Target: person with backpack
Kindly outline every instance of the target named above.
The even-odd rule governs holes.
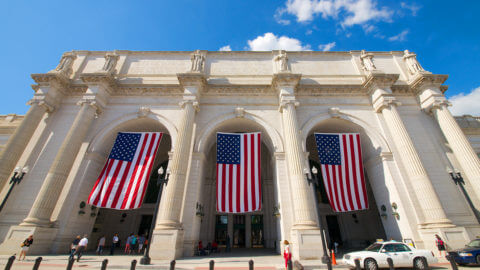
[[[444,256],[446,256],[446,245],[445,243],[438,234],[435,234],[435,242],[439,252],[439,253],[440,258],[443,250]]]

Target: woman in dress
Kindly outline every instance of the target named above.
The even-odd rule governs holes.
[[[291,260],[292,256],[290,249],[289,243],[288,240],[284,240],[284,250],[283,254],[285,262],[285,269],[288,269],[288,261]]]
[[[26,239],[25,239],[23,243],[21,245],[21,251],[18,260],[20,261],[23,254],[23,260],[25,260],[26,254],[30,246],[33,242],[33,235],[31,235]]]

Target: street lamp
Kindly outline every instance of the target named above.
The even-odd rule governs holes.
[[[473,204],[470,197],[467,192],[464,186],[465,184],[464,180],[461,174],[458,170],[453,171],[450,167],[447,167],[447,171],[450,175],[455,184],[459,186],[466,199],[476,218],[478,223],[480,223],[480,215],[478,211]]]
[[[10,183],[10,185],[9,189],[0,206],[0,211],[2,210],[12,191],[15,185],[20,183],[26,173],[28,173],[29,168],[26,166],[24,167],[17,167],[14,169],[14,173],[9,183]]]
[[[140,259],[140,264],[145,265],[146,265],[150,264],[151,260],[149,256],[149,252],[151,244],[151,242],[153,234],[153,230],[156,224],[157,214],[160,202],[164,184],[167,185],[168,179],[170,172],[169,168],[168,167],[165,176],[164,174],[163,176],[164,172],[163,166],[158,169],[158,173],[157,186],[159,186],[159,190],[158,194],[151,226],[149,230],[148,240],[148,244],[145,250],[144,256]]]
[[[313,183],[314,191],[314,197],[315,205],[317,213],[319,220],[319,224],[321,232],[321,239],[322,243],[323,251],[322,263],[327,264],[327,266],[328,270],[332,270],[332,266],[330,257],[328,256],[327,251],[324,233],[324,227],[323,220],[320,214],[320,210],[318,206],[318,202],[319,203],[317,194],[316,189],[320,189],[320,184],[319,180],[317,176],[318,171],[316,167],[312,166],[311,172],[313,176],[313,179],[311,178],[309,172],[308,174],[308,169],[305,169],[305,173],[309,184]]]

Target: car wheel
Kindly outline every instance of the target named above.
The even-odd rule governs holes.
[[[480,265],[480,255],[477,255],[476,258],[476,263]]]
[[[364,261],[364,266],[365,270],[378,270],[378,266],[375,260],[373,259],[369,258]]]
[[[422,270],[427,269],[424,259],[425,258],[418,257],[420,258],[415,258],[413,262],[414,269]]]

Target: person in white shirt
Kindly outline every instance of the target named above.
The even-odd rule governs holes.
[[[118,233],[115,233],[112,239],[112,243],[110,249],[110,255],[114,255],[114,253],[115,249],[118,244],[119,240]]]
[[[74,256],[77,255],[77,262],[79,262],[80,258],[81,257],[83,252],[86,251],[87,245],[88,245],[88,241],[87,234],[85,234],[83,238],[80,241],[77,247],[77,249],[74,254]]]

